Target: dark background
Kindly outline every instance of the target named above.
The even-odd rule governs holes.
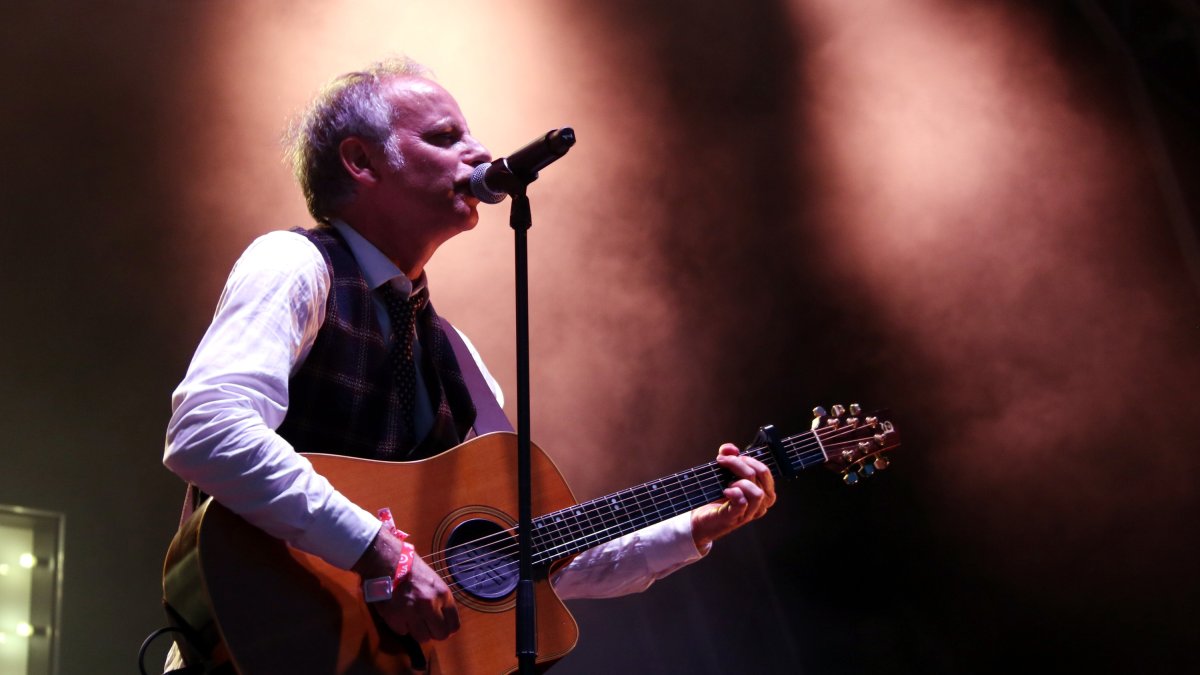
[[[878,35],[910,35],[867,19],[887,3],[864,3],[860,25],[831,29],[834,3],[588,2],[525,9],[575,27],[557,83],[524,82],[544,96],[579,94],[581,143],[562,176],[599,166],[584,187],[546,177],[540,223],[568,222],[561,230],[534,227],[535,436],[557,457],[581,498],[701,462],[722,439],[747,440],[766,421],[791,432],[807,427],[807,408],[852,400],[888,408],[904,434],[892,470],[855,490],[830,474],[801,475],[762,522],[719,543],[707,561],[673,576],[643,595],[575,604],[583,639],[555,672],[699,673],[1193,672],[1197,636],[1197,114],[1196,4],[912,2],[925,15],[940,12],[982,35],[1012,27],[1001,48],[1004,102],[961,113],[919,115],[949,123],[917,150],[936,154],[962,128],[1010,129],[1014,151],[1004,156],[972,155],[948,175],[983,174],[959,207],[939,211],[869,144],[849,168],[836,143],[854,136],[854,122],[906,119],[893,99],[827,72],[841,53],[904,61],[892,42],[854,39],[860,26],[877,25]],[[259,167],[278,165],[274,136],[238,136],[241,111],[257,105],[294,111],[298,102],[251,86],[219,88],[229,72],[253,72],[264,82],[286,69],[340,45],[322,43],[243,63],[230,46],[235,30],[291,28],[284,3],[8,2],[0,9],[0,502],[64,512],[68,517],[60,673],[131,672],[141,638],[160,625],[160,561],[173,531],[183,486],[159,464],[168,405],[236,254],[257,234],[303,222],[299,200],[275,167],[261,184]],[[469,243],[432,272],[440,309],[468,329],[512,397],[511,320],[504,214],[490,211]],[[513,132],[472,99],[459,98],[484,142],[499,154],[542,126],[541,117],[512,101]],[[445,74],[454,60],[439,51],[431,59],[400,40],[356,47],[376,57],[405,50]],[[496,75],[449,75],[444,80],[459,97],[498,90]],[[451,4],[448,25],[396,30],[453,31],[479,17],[468,3]],[[296,92],[311,92],[333,72],[291,67]],[[917,78],[899,92],[904,101],[939,92],[939,80]],[[542,58],[535,47],[498,58],[504,65]],[[461,58],[506,53],[492,42]],[[935,34],[911,33],[912,45],[936,45]]]

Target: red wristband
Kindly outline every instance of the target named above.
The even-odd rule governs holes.
[[[381,577],[365,580],[363,584],[364,599],[369,603],[387,600],[392,597],[395,587],[410,574],[415,556],[415,547],[405,541],[408,535],[396,527],[389,508],[379,509],[378,516],[386,529],[401,541],[401,551],[395,571],[391,577]]]
[[[401,553],[393,579],[394,584],[399,582],[409,574],[414,560],[415,547],[405,541],[409,535],[397,528],[389,508],[385,507],[379,510],[377,514],[384,526],[401,541]]]

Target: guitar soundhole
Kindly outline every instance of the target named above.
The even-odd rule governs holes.
[[[447,562],[451,576],[460,589],[482,600],[497,600],[506,596],[516,588],[519,576],[517,540],[506,527],[496,522],[480,519],[471,519],[458,524],[451,533],[447,543]]]

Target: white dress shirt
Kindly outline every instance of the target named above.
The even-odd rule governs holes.
[[[377,517],[346,499],[275,431],[288,411],[288,381],[304,361],[324,320],[331,275],[319,250],[304,236],[291,232],[271,232],[254,241],[235,264],[218,303],[213,321],[198,347],[186,375],[172,396],[172,415],[167,431],[164,464],[255,526],[342,569],[351,568],[381,528]],[[708,553],[697,550],[692,537],[690,515],[686,513],[584,552],[557,573],[552,582],[561,598],[609,597],[643,590],[658,579]],[[388,282],[405,296],[413,290],[410,282],[391,261],[345,223],[336,223],[373,290]],[[472,344],[463,337],[498,401],[504,399]],[[377,314],[388,336],[387,315],[380,304]],[[403,529],[404,514],[396,513],[397,524]],[[426,423],[432,423],[432,411],[424,410]]]

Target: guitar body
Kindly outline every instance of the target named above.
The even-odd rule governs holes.
[[[243,675],[286,673],[388,674],[417,672],[409,652],[415,642],[395,635],[379,622],[362,598],[359,576],[295,549],[257,529],[210,499],[185,523],[170,547],[164,569],[164,598],[174,619],[190,631],[195,652],[189,657],[227,664]],[[504,531],[517,526],[516,435],[500,433],[481,436],[438,456],[407,464],[325,455],[305,455],[319,472],[351,501],[372,512],[388,506],[422,557],[451,548],[453,533],[486,527]],[[431,562],[455,592],[462,628],[448,640],[421,645],[430,673],[450,675],[498,674],[515,672],[515,594],[503,583],[466,590],[474,576],[461,575],[456,586],[446,563]],[[579,635],[576,623],[544,578],[536,583],[538,663],[543,670],[573,649]],[[537,446],[532,447],[533,513],[547,513],[572,506],[576,502],[557,468]]]

